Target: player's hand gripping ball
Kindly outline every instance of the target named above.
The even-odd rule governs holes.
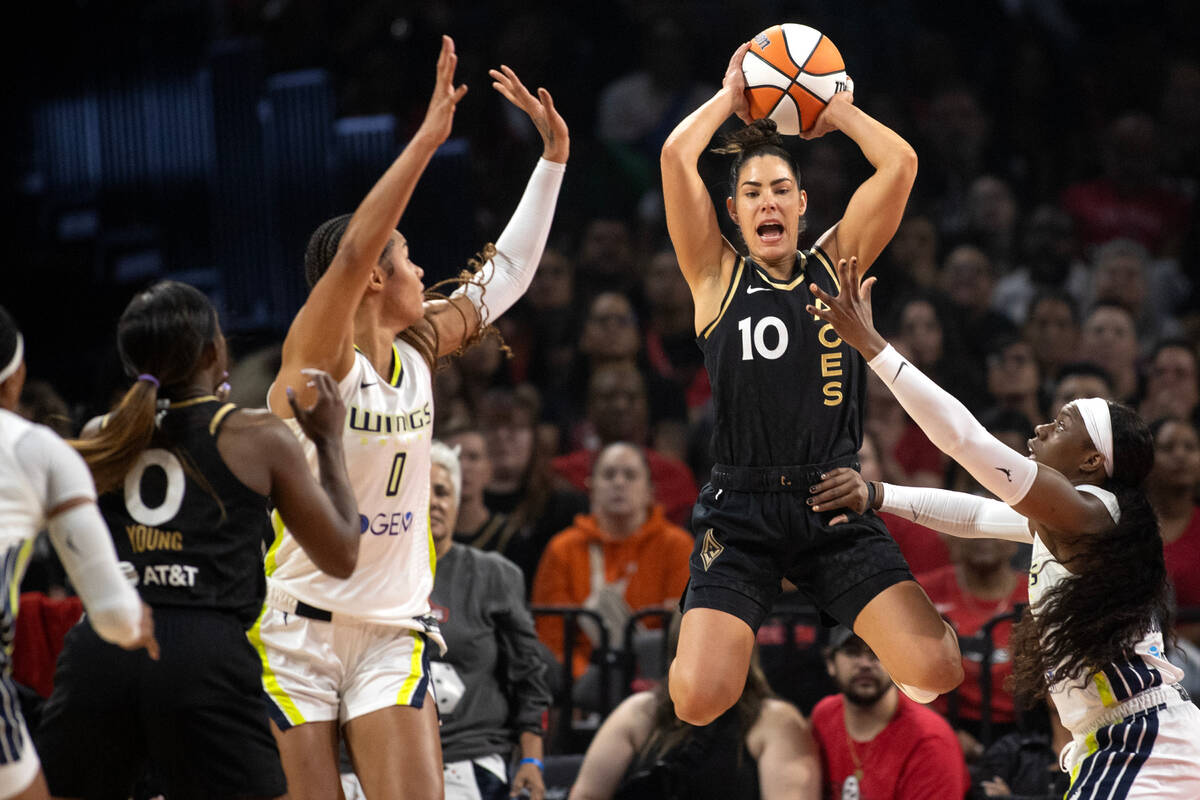
[[[846,73],[842,56],[829,38],[809,26],[792,23],[772,26],[755,36],[742,62],[750,113],[753,119],[770,118],[776,122],[779,134],[796,135],[813,127],[818,116],[836,92],[853,90],[853,82]]]

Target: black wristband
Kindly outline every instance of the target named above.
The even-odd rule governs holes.
[[[867,499],[867,509],[872,510],[875,508],[876,492],[875,482],[871,481],[866,481],[868,498]]]

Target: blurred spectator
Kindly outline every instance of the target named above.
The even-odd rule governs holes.
[[[485,502],[485,490],[492,480],[492,466],[484,432],[478,427],[463,424],[444,428],[439,433],[440,440],[455,450],[459,465],[460,485],[454,533],[455,541],[483,550],[503,553],[516,530],[507,524],[509,515],[490,511]]]
[[[1161,154],[1164,171],[1169,177],[1182,184],[1179,188],[1193,198],[1196,196],[1196,182],[1200,173],[1200,64],[1192,57],[1179,57],[1168,65],[1161,103]]]
[[[1126,403],[1136,403],[1140,390],[1139,374],[1137,366],[1138,350],[1134,319],[1128,309],[1123,306],[1106,303],[1097,305],[1086,318],[1082,327],[1080,342],[1080,357],[1104,368],[1112,378],[1113,399]]]
[[[704,104],[715,91],[715,87],[693,81],[689,63],[692,53],[691,41],[684,26],[687,17],[660,12],[635,28],[641,35],[639,60],[632,70],[602,88],[597,104],[596,119],[596,136],[606,146],[615,165],[625,179],[639,195],[657,184],[659,155],[668,134],[691,110]]]
[[[1010,186],[1005,180],[993,175],[983,175],[971,182],[966,197],[965,236],[977,243],[988,255],[997,273],[1001,275],[1009,273],[1014,267],[1018,256],[1017,247],[1017,223],[1019,215],[1019,208]]]
[[[973,788],[971,795],[972,800],[987,798],[1007,798],[1011,800],[1057,800],[1065,796],[1071,776],[1059,768],[1059,752],[1072,741],[1072,735],[1061,723],[1055,705],[1047,699],[1043,701],[1031,712],[1023,716],[1026,722],[1024,729],[1007,734],[994,742],[971,768]]]
[[[584,491],[598,449],[612,443],[624,441],[643,446],[647,440],[648,418],[646,387],[642,373],[631,363],[617,362],[598,366],[593,373],[588,387],[587,404],[588,423],[594,436],[593,442],[552,460],[553,471],[570,485]],[[681,525],[688,517],[698,493],[695,481],[688,468],[683,462],[649,448],[644,451],[650,466],[656,501],[663,506],[669,520]]]
[[[1028,420],[1043,419],[1040,397],[1041,378],[1031,343],[1014,335],[994,337],[989,346],[986,361],[987,388],[993,403],[993,408],[1019,412]]]
[[[1150,424],[1155,443],[1155,463],[1146,481],[1147,494],[1156,512],[1164,545],[1164,556],[1168,575],[1174,587],[1178,607],[1200,607],[1200,498],[1197,493],[1200,488],[1200,437],[1192,421],[1167,418]],[[1179,633],[1200,644],[1200,621],[1180,624]]]
[[[1157,126],[1152,118],[1142,113],[1132,112],[1117,116],[1104,132],[1101,144],[1102,175],[1092,180],[1071,185],[1063,193],[1062,204],[1075,221],[1081,244],[1089,248],[1122,236],[1129,236],[1142,244],[1156,257],[1177,258],[1180,254],[1190,212],[1190,201],[1165,185],[1160,170],[1160,155]]]
[[[1056,419],[1061,408],[1067,403],[1079,398],[1096,397],[1107,399],[1113,399],[1112,378],[1103,367],[1090,362],[1071,362],[1062,367],[1051,394],[1048,410],[1048,419]]]
[[[1051,204],[1044,204],[1035,208],[1024,225],[1020,245],[1020,255],[1018,267],[998,280],[993,296],[993,307],[1007,314],[1017,324],[1024,324],[1028,317],[1031,301],[1039,294],[1047,291],[1067,293],[1076,308],[1081,305],[1089,289],[1091,274],[1085,262],[1078,258],[1072,220],[1066,212]]]
[[[921,214],[909,214],[904,217],[886,250],[889,265],[894,272],[892,293],[907,289],[933,289],[937,286],[939,237],[936,226],[928,216]]]
[[[549,418],[563,418],[570,403],[566,383],[580,333],[580,316],[574,302],[574,264],[562,250],[547,247],[529,289],[517,309],[528,342],[528,365],[525,376],[542,392]]]
[[[1061,290],[1047,289],[1034,296],[1028,307],[1029,312],[1023,326],[1022,333],[1031,346],[1043,381],[1043,386],[1056,379],[1063,365],[1078,358],[1078,348],[1080,329],[1077,306],[1069,294]]]
[[[580,339],[578,356],[574,361],[567,386],[573,406],[566,421],[570,426],[568,443],[570,447],[595,446],[594,436],[586,409],[587,387],[597,370],[606,365],[627,363],[639,371],[645,384],[648,403],[648,427],[635,442],[650,442],[661,424],[686,425],[687,413],[683,385],[675,379],[643,366],[645,361],[641,333],[633,306],[625,295],[607,291],[596,296],[589,306]],[[698,352],[693,334],[692,349]]]
[[[511,389],[494,389],[485,394],[479,422],[487,442],[487,450],[492,469],[491,480],[485,489],[484,504],[493,512],[507,515],[506,525],[514,528],[501,552],[521,568],[526,577],[526,591],[530,590],[539,559],[549,539],[569,524],[576,514],[587,509],[587,498],[579,492],[555,487],[544,439],[538,435],[539,403],[536,391],[527,384]]]
[[[916,149],[922,156],[922,174],[917,188],[926,196],[936,196],[939,210],[937,226],[942,236],[958,236],[965,232],[968,224],[967,199],[969,188],[975,179],[988,172],[991,122],[974,89],[963,83],[943,85],[934,92],[924,113],[918,120],[921,136]]]
[[[569,796],[571,800],[813,800],[820,798],[820,763],[810,726],[792,704],[774,697],[757,661],[753,656],[742,695],[733,707],[706,727],[695,727],[678,721],[665,679],[656,689],[632,695],[611,713],[589,746],[578,777]],[[669,655],[674,657],[673,643]]]
[[[625,220],[613,217],[596,217],[587,222],[584,228],[576,260],[575,283],[575,299],[579,307],[587,307],[600,292],[612,292],[624,296],[632,302],[635,308],[641,308],[640,283],[636,268],[633,241],[629,225]]]
[[[944,386],[970,408],[979,408],[985,397],[979,366],[964,357],[961,350],[962,339],[946,310],[942,296],[929,292],[911,294],[901,301],[893,317],[892,328],[895,332],[894,343],[897,349],[906,354],[913,364]]]
[[[891,392],[878,376],[870,371],[867,376],[867,401],[864,419],[864,435],[870,435],[876,446],[876,454],[884,481],[905,485],[941,487],[945,461],[944,457],[910,418]]]
[[[1011,561],[1017,550],[1016,542],[985,538],[955,539],[948,541],[953,565],[918,575],[917,579],[941,614],[950,621],[958,634],[963,656],[964,680],[957,690],[956,715],[952,721],[967,761],[971,763],[981,756],[984,748],[980,726],[984,701],[989,701],[992,736],[1007,734],[1015,729],[1016,714],[1012,695],[1003,686],[1012,669],[1008,644],[1012,622],[999,623],[992,630],[991,698],[982,697],[981,665],[986,643],[980,629],[990,620],[1028,602],[1027,575],[1012,568]],[[949,696],[941,696],[932,707],[940,713],[947,714],[950,709]]]
[[[1189,420],[1196,423],[1200,401],[1200,378],[1195,347],[1185,339],[1166,339],[1156,344],[1146,369],[1145,390],[1138,411],[1148,423],[1164,417]]]
[[[618,646],[631,613],[646,608],[668,608],[679,599],[687,583],[693,537],[667,520],[654,500],[649,465],[641,448],[627,441],[607,445],[599,452],[589,480],[590,511],[576,516],[572,525],[551,539],[538,566],[531,599],[534,605],[579,606],[598,612],[605,621],[611,644]],[[563,654],[563,625],[559,619],[544,617],[536,622],[539,636],[561,661]],[[577,678],[586,670],[593,647],[587,642],[576,643],[572,668]],[[580,626],[595,644],[598,634],[584,619]]]
[[[877,513],[900,548],[914,575],[934,570],[950,564],[950,556],[945,537],[904,517],[884,512]],[[859,452],[860,473],[864,481],[885,481],[874,437],[869,433],[864,433],[862,445]]]
[[[429,602],[448,644],[445,656],[432,655],[430,673],[438,704],[447,800],[503,800],[509,796],[508,766],[515,739],[521,761],[512,784],[513,793],[526,788],[538,797],[544,789],[541,772],[529,759],[542,759],[543,717],[550,705],[545,663],[525,599],[523,578],[519,569],[505,558],[454,542],[460,479],[459,463],[452,449],[437,441],[433,446],[430,485],[430,530],[437,558],[437,573]]]
[[[940,287],[956,310],[965,354],[977,362],[984,359],[990,339],[1006,331],[1015,331],[1015,326],[1007,316],[993,309],[991,304],[995,277],[992,261],[982,249],[973,245],[959,245],[950,251],[944,260],[940,278]]]
[[[1161,338],[1178,335],[1180,331],[1180,324],[1171,314],[1176,305],[1180,290],[1167,282],[1167,292],[1153,295],[1150,255],[1143,246],[1129,239],[1115,239],[1099,246],[1094,253],[1093,303],[1110,303],[1127,308],[1135,319],[1137,334],[1144,348]]]
[[[919,798],[962,798],[969,786],[967,770],[958,741],[948,723],[935,712],[901,695],[870,648],[847,628],[839,627],[832,633],[826,667],[841,691],[818,702],[810,719],[821,754],[825,798],[869,798],[876,800]]]
[[[689,288],[680,270],[674,251],[668,244],[650,258],[643,280],[643,289],[648,311],[643,349],[652,372],[684,388],[689,420],[695,418],[711,395],[702,351],[696,345],[694,305]]]

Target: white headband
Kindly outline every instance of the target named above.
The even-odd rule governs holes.
[[[15,351],[11,360],[0,372],[0,383],[2,383],[15,373],[19,367],[23,357],[23,336],[18,332],[17,334]]]
[[[1113,471],[1113,446],[1111,417],[1108,402],[1101,398],[1092,397],[1077,399],[1068,404],[1073,406],[1082,419],[1093,444],[1104,457],[1106,475],[1111,478]]]

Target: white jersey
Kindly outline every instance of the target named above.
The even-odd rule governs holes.
[[[433,409],[431,371],[416,349],[398,340],[393,345],[393,370],[388,380],[379,375],[365,356],[356,350],[353,366],[337,386],[347,410],[344,435],[345,462],[360,514],[361,534],[356,570],[348,579],[339,579],[321,572],[311,561],[275,512],[272,516],[277,536],[264,561],[270,592],[280,590],[316,608],[378,624],[429,630],[421,618],[427,616],[436,558],[428,525]],[[314,475],[318,474],[317,451],[294,418],[285,420],[300,440]]]
[[[14,413],[0,408],[0,552],[7,552],[13,547],[31,540],[46,524],[46,505],[45,486],[35,486],[17,454],[17,443],[27,435],[37,436],[40,432],[37,426]]]
[[[1161,631],[1153,630],[1134,646],[1134,656],[1131,660],[1109,664],[1086,680],[1056,681],[1050,676],[1050,695],[1059,713],[1063,726],[1074,733],[1086,733],[1099,720],[1104,719],[1109,711],[1145,691],[1178,683],[1184,673],[1166,659]],[[1056,558],[1035,533],[1029,576],[1029,594],[1031,613],[1036,615],[1043,598],[1052,588],[1072,575]],[[1091,485],[1079,485],[1077,489],[1095,496],[1103,501],[1115,521],[1119,521],[1120,511],[1115,495],[1108,491]]]

